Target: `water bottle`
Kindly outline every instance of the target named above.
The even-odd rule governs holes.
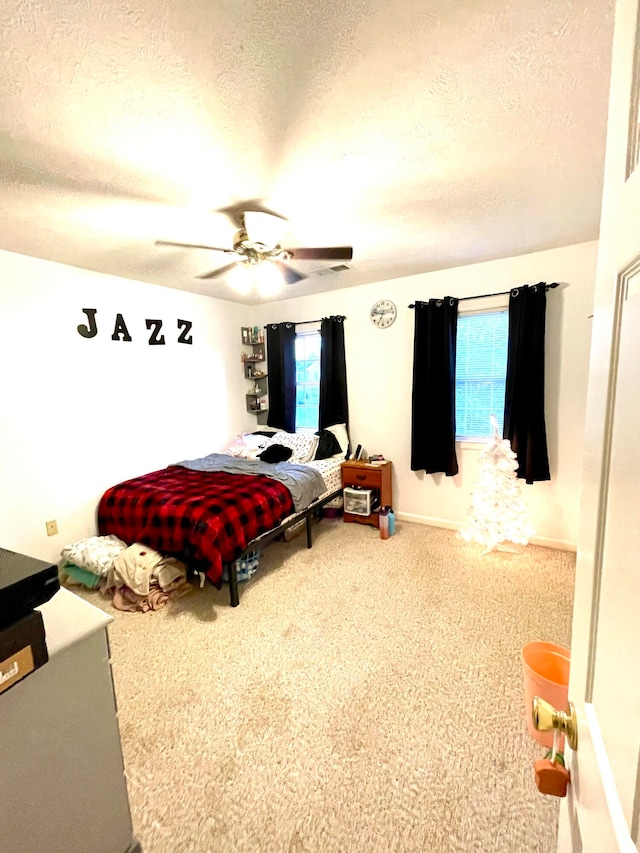
[[[379,515],[379,519],[380,539],[388,539],[389,537],[388,511],[386,507],[382,507],[380,511]]]
[[[395,531],[395,515],[391,507],[388,507],[388,528],[389,536],[394,535]]]

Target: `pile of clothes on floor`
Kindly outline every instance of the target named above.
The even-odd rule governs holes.
[[[61,583],[68,585],[78,584],[93,589],[98,588],[105,594],[112,596],[113,605],[120,610],[145,612],[162,608],[171,600],[181,596],[193,588],[187,581],[186,567],[179,559],[163,555],[140,542],[129,546],[114,535],[86,537],[63,548],[59,565]]]

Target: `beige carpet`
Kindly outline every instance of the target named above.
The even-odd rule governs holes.
[[[373,528],[326,519],[314,528],[314,548],[307,551],[303,537],[267,547],[259,575],[241,587],[241,606],[229,608],[227,590],[198,589],[166,611],[144,614],[117,614],[98,593],[86,591],[82,596],[115,615],[111,638],[123,744],[135,832],[146,853],[213,853],[219,851],[368,851],[466,851],[517,853],[554,851],[558,803],[535,790],[532,761],[545,751],[526,734],[520,651],[525,642],[538,638],[569,644],[575,555],[528,545],[520,554],[479,555],[479,547],[462,542],[454,532],[399,522],[394,538],[382,542]]]

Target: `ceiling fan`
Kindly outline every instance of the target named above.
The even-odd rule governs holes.
[[[234,236],[232,248],[223,248],[206,245],[157,240],[156,245],[204,249],[223,252],[236,257],[231,263],[197,276],[200,279],[211,279],[226,273],[234,267],[241,264],[252,265],[268,262],[276,267],[287,284],[294,284],[308,277],[294,269],[286,262],[290,260],[351,260],[353,256],[353,247],[282,248],[281,241],[285,232],[287,222],[284,218],[265,211],[243,211],[240,216],[241,227]]]

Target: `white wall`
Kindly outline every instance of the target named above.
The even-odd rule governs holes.
[[[352,438],[371,452],[382,452],[394,462],[394,505],[400,516],[411,520],[455,526],[464,522],[470,492],[476,480],[479,449],[459,447],[460,473],[454,478],[410,472],[410,424],[413,312],[406,307],[414,300],[446,295],[462,296],[497,291],[542,280],[566,282],[569,286],[549,292],[547,315],[547,421],[552,481],[522,487],[537,533],[536,542],[575,547],[582,457],[591,314],[597,243],[593,242],[551,251],[251,307],[0,252],[0,546],[55,561],[63,545],[95,532],[95,513],[99,497],[110,485],[175,461],[217,450],[240,430],[255,428],[256,418],[246,412],[244,395],[248,385],[242,375],[240,327],[288,319],[299,321],[340,313],[347,315],[346,338]],[[376,298],[393,298],[399,309],[398,321],[386,331],[373,328],[368,312]],[[90,340],[77,333],[84,307],[97,309],[99,334]],[[162,347],[149,347],[145,318],[163,319],[167,344]],[[130,343],[111,341],[115,315],[122,312],[133,339]],[[193,346],[176,344],[177,318],[193,320]],[[60,533],[47,538],[44,521],[57,519]]]
[[[256,423],[245,411],[245,387],[240,360],[240,326],[249,324],[251,309],[229,302],[94,273],[0,251],[0,546],[44,559],[57,560],[62,546],[95,532],[95,514],[99,497],[109,485],[183,459],[215,451],[239,430]],[[87,321],[82,308],[97,308],[98,335],[88,340],[80,336],[76,326]],[[166,345],[149,346],[145,318],[162,319]],[[111,340],[116,313],[122,313],[133,340],[129,342]],[[178,344],[177,318],[193,321],[193,345]],[[52,518],[58,521],[59,535],[47,538],[44,523]]]
[[[533,541],[560,547],[575,548],[581,477],[588,364],[597,245],[596,241],[559,249],[278,302],[256,308],[253,315],[262,322],[288,320],[301,321],[339,313],[348,316],[345,324],[351,433],[354,443],[362,443],[368,452],[381,452],[394,463],[394,509],[405,519],[448,526],[463,525],[472,488],[476,482],[480,447],[458,444],[459,475],[453,478],[410,471],[412,357],[414,314],[407,306],[415,301],[448,295],[460,297],[506,290],[521,284],[557,281],[568,285],[548,292],[546,352],[546,418],[552,481],[521,487],[537,534]],[[387,330],[376,329],[369,320],[369,308],[378,298],[391,298],[398,306],[398,320]],[[486,301],[462,303],[461,308],[489,306]]]

